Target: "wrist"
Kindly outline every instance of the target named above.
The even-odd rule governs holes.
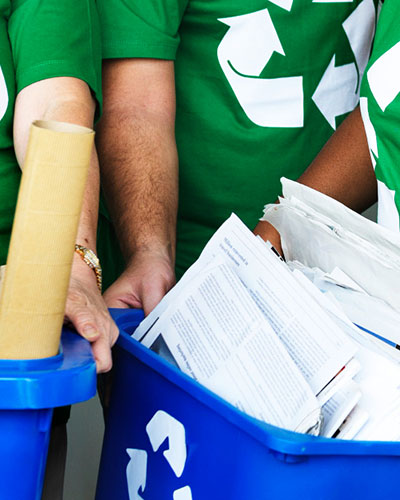
[[[75,249],[72,267],[72,278],[88,280],[92,283],[94,282],[101,293],[102,291],[102,272],[99,260],[93,251],[80,245],[75,245]]]
[[[143,243],[135,246],[127,260],[127,268],[133,262],[139,259],[153,259],[162,260],[169,264],[173,268],[175,264],[175,245],[168,243],[153,242],[151,243]]]
[[[87,265],[78,254],[74,253],[71,271],[71,278],[76,279],[82,279],[88,282],[93,282],[96,286],[96,277],[93,271]]]
[[[274,247],[281,255],[283,254],[281,245],[281,241],[279,232],[275,229],[273,225],[266,221],[261,220],[257,225],[254,230],[254,234],[258,235],[265,241],[269,241]]]

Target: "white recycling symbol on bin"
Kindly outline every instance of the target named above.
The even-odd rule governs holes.
[[[182,423],[164,411],[158,410],[148,423],[146,429],[153,451],[157,452],[163,442],[168,438],[169,448],[163,452],[164,456],[177,478],[182,476],[186,462],[187,454],[185,429]],[[130,458],[126,471],[127,477],[129,500],[144,500],[140,493],[143,493],[146,487],[147,473],[147,451],[139,449],[127,448],[127,452]],[[178,489],[173,492],[173,500],[192,500],[191,488],[188,485]]]

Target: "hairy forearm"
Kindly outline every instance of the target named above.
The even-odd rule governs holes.
[[[101,159],[102,186],[125,259],[129,262],[137,251],[146,250],[161,252],[173,262],[175,257],[175,240],[178,194],[178,164],[173,122],[157,113],[144,107],[133,107],[115,106],[105,113],[99,125],[97,135],[97,145]]]
[[[95,108],[95,104],[88,87],[84,82],[75,78],[61,77],[41,81],[27,87],[18,94],[16,102],[14,122],[14,145],[19,164],[23,167],[31,123],[36,120],[53,120],[72,123],[92,128]],[[99,188],[99,170],[97,156],[93,151],[85,192],[77,238],[77,242],[94,250],[96,246],[96,236]]]

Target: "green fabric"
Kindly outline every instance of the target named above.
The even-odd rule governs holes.
[[[94,0],[82,0],[74,2],[73,9],[70,0],[12,0],[12,14],[9,20],[9,34],[11,41],[16,73],[17,91],[39,80],[56,76],[64,76],[77,77],[85,81],[94,91],[100,102],[101,90],[101,70],[99,64],[101,57],[100,33],[97,10]]]
[[[362,98],[361,107],[373,162],[378,183],[378,222],[394,230],[399,231],[400,193],[400,41],[400,8],[398,0],[385,0],[380,14],[373,51],[363,81],[361,91]]]
[[[16,94],[25,87],[37,81],[53,77],[68,76],[79,78],[87,82],[99,102],[101,102],[101,46],[99,25],[94,0],[79,0],[71,9],[71,2],[64,0],[0,0],[0,264],[5,263],[7,254],[20,177],[20,171],[13,150],[12,122]]]
[[[351,65],[356,73],[355,58],[342,24],[360,4],[360,0],[349,2],[313,2],[309,0],[247,0],[145,0],[98,0],[103,33],[103,55],[108,58],[129,57],[149,57],[175,60],[177,105],[176,134],[180,165],[180,201],[177,232],[177,277],[191,265],[215,230],[233,211],[251,228],[255,226],[265,204],[274,201],[280,193],[280,177],[284,176],[295,179],[303,172],[344,117],[346,112],[339,113],[329,122],[316,105],[312,97],[333,57],[335,66]],[[302,84],[305,104],[300,106],[305,115],[303,121],[289,124],[287,118],[277,125],[259,123],[241,103],[232,82],[239,79],[251,94],[252,79],[264,86],[263,80],[280,78],[278,85],[284,94],[288,77],[303,77]],[[283,108],[290,108],[289,116],[295,115],[290,97],[279,96],[268,109],[277,120],[285,114]],[[354,92],[358,81],[343,83],[343,93]],[[261,108],[270,91],[266,86],[254,108]],[[268,32],[273,50],[268,55],[268,43],[258,41]],[[234,30],[238,22],[246,24],[244,35]],[[248,39],[253,41],[256,49],[247,49]],[[364,30],[363,26],[352,26],[356,30]],[[372,24],[375,19],[372,2]],[[243,18],[247,14],[255,14],[250,18]]]
[[[136,57],[152,57],[166,59],[174,59],[179,44],[180,38],[177,28],[179,25],[188,0],[164,0],[160,2],[155,2],[151,0],[142,1],[130,0],[120,0],[108,2],[108,0],[97,0],[102,27],[103,47],[103,57],[108,58],[132,57],[132,53]],[[171,26],[173,29],[164,29]]]
[[[13,121],[12,123],[15,95],[15,83],[13,63],[10,44],[7,31],[7,21],[11,9],[9,0],[0,0],[0,95],[0,264],[5,264],[13,215],[19,182],[19,173],[13,150],[12,129]]]

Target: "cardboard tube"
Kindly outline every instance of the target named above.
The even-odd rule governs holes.
[[[94,137],[94,132],[87,128],[65,123],[38,121],[32,124],[18,198],[5,274],[0,299],[0,359],[35,359],[53,356],[58,352],[75,242]]]
[[[1,295],[2,284],[4,279],[6,266],[4,265],[2,266],[0,266],[0,293]]]

